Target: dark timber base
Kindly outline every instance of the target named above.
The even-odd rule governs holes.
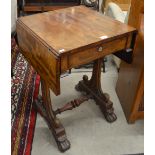
[[[101,69],[102,59],[99,59],[94,62],[94,63],[92,76],[90,80],[88,80],[88,76],[84,75],[82,81],[79,81],[79,82],[75,87],[76,90],[79,91],[83,91],[90,95],[95,100],[97,105],[99,105],[100,108],[104,115],[106,120],[109,122],[114,122],[117,118],[114,112],[113,104],[110,100],[110,98],[108,94],[102,92],[101,85]]]
[[[37,109],[37,110],[46,121],[48,125],[50,130],[51,130],[54,137],[58,146],[58,148],[62,153],[70,148],[70,143],[67,138],[65,130],[63,126],[59,120],[54,113],[54,110],[53,112],[50,96],[50,90],[47,83],[46,82],[42,80],[41,82],[42,92],[42,98],[40,95],[35,101],[35,106]]]
[[[97,105],[99,105],[99,106],[105,117],[108,122],[114,122],[117,118],[114,112],[113,105],[113,104],[110,100],[109,95],[102,92],[100,80],[101,80],[101,69],[102,59],[99,59],[94,62],[94,64],[92,76],[90,80],[87,79],[89,78],[85,75],[83,76],[83,80],[81,81],[75,86],[76,90],[86,92],[86,95],[69,102],[62,107],[54,111],[52,107],[52,105],[50,95],[50,90],[47,83],[43,80],[41,80],[42,96],[43,97],[39,96],[38,97],[35,101],[35,106],[37,110],[42,116],[46,121],[48,125],[50,130],[51,130],[56,141],[59,149],[62,153],[70,148],[70,143],[67,138],[65,130],[63,126],[59,120],[56,116],[56,115],[68,110],[72,110],[73,108],[77,107],[83,103],[85,101],[86,101],[91,98],[95,100]]]

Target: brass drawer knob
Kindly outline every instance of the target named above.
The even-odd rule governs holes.
[[[101,45],[98,49],[98,52],[102,52],[103,48]]]

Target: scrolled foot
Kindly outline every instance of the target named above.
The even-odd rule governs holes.
[[[117,119],[117,115],[116,117],[115,113],[110,113],[112,114],[107,114],[105,117],[106,120],[111,123],[115,121]]]
[[[66,138],[63,140],[57,141],[58,149],[62,152],[64,152],[70,148],[70,143],[68,139]]]
[[[101,98],[104,102],[99,102],[99,105],[101,110],[105,117],[105,119],[108,120],[106,121],[111,123],[114,122],[117,118],[117,117],[114,112],[113,103],[110,99],[110,98],[109,94],[105,93],[102,94],[102,92],[100,96]]]

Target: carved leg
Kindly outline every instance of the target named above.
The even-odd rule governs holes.
[[[43,97],[39,96],[35,101],[35,105],[37,109],[44,118],[46,121],[50,129],[51,130],[56,141],[59,149],[62,153],[63,152],[70,148],[70,143],[67,138],[66,135],[64,127],[62,125],[58,119],[55,115],[53,111],[50,96],[50,90],[47,83],[43,80],[41,80],[42,96]]]
[[[94,100],[95,100],[97,105],[99,105],[100,108],[105,117],[108,122],[114,122],[117,118],[114,112],[113,104],[110,100],[110,98],[108,94],[102,92],[101,85],[101,66],[103,59],[99,59],[94,62],[93,70],[92,75],[92,76],[90,80],[88,80],[88,76],[86,75],[83,76],[83,80],[78,83],[75,87],[76,90],[78,91],[82,91],[86,92],[86,93],[91,95]]]

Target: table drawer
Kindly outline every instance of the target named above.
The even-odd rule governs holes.
[[[104,56],[112,53],[126,48],[127,41],[127,37],[124,37],[122,38],[108,42],[104,43],[100,45],[96,46],[95,47],[80,51],[80,52],[71,53],[69,56],[69,64],[68,62],[69,68],[70,68],[87,63],[88,63],[96,59],[100,58]]]

